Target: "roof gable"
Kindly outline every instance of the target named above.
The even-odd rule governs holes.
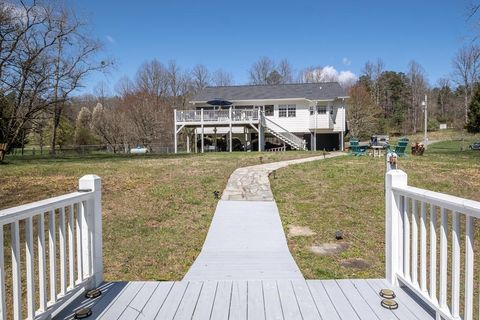
[[[269,85],[247,85],[233,86],[207,87],[198,93],[193,97],[191,102],[204,102],[215,99],[236,100],[246,100],[291,99],[296,99],[303,98],[311,100],[333,100],[337,98],[346,96],[345,90],[336,82],[326,82],[324,83],[309,83],[291,84]]]

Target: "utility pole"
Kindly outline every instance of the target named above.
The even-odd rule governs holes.
[[[427,149],[428,142],[427,131],[428,122],[427,119],[428,115],[427,113],[428,97],[429,96],[425,95],[425,98],[423,102],[422,101],[422,105],[424,108],[424,148]]]

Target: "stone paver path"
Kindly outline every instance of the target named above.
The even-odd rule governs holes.
[[[345,155],[345,153],[338,152],[334,152],[324,156],[319,156],[290,160],[264,164],[241,168],[235,170],[229,179],[226,188],[223,193],[222,200],[236,200],[259,201],[272,201],[274,200],[269,181],[268,175],[273,171],[287,166],[292,164],[296,164],[308,162]]]
[[[304,279],[289,250],[278,210],[271,191],[268,176],[271,171],[293,164],[324,159],[324,156],[307,158],[259,165],[237,169],[231,176],[221,199],[218,204],[209,230],[201,252],[183,279],[193,281],[218,280],[257,280]],[[344,153],[333,153],[325,156],[329,158],[342,155]]]

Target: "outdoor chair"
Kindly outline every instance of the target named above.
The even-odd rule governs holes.
[[[408,148],[409,139],[407,138],[400,138],[396,146],[392,148],[393,147],[389,147],[388,151],[391,152],[393,151],[394,152],[400,157],[405,156],[407,156],[406,152],[407,146]]]
[[[365,155],[367,149],[360,147],[359,142],[357,139],[352,138],[349,143],[350,154],[356,156],[360,156]]]

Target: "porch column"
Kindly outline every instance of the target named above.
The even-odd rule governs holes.
[[[247,149],[248,137],[247,129],[248,128],[244,127],[244,150],[246,153]]]
[[[344,133],[342,130],[340,133],[340,151],[344,151]]]
[[[313,132],[311,132],[310,143],[310,151],[314,151],[314,136]]]
[[[201,109],[201,153],[204,153],[204,123],[204,111],[202,107]]]
[[[177,151],[177,127],[176,114],[177,110],[175,108],[174,111],[174,125],[175,123],[174,128],[174,152],[176,155]]]
[[[194,140],[195,144],[194,142],[194,147],[195,153],[198,153],[197,140],[198,142],[197,133],[197,129],[195,126],[194,133],[194,138],[195,138]]]
[[[190,153],[190,136],[187,132],[186,140],[187,146],[187,153]]]
[[[229,110],[229,152],[232,152],[232,120],[232,107],[230,107]]]

